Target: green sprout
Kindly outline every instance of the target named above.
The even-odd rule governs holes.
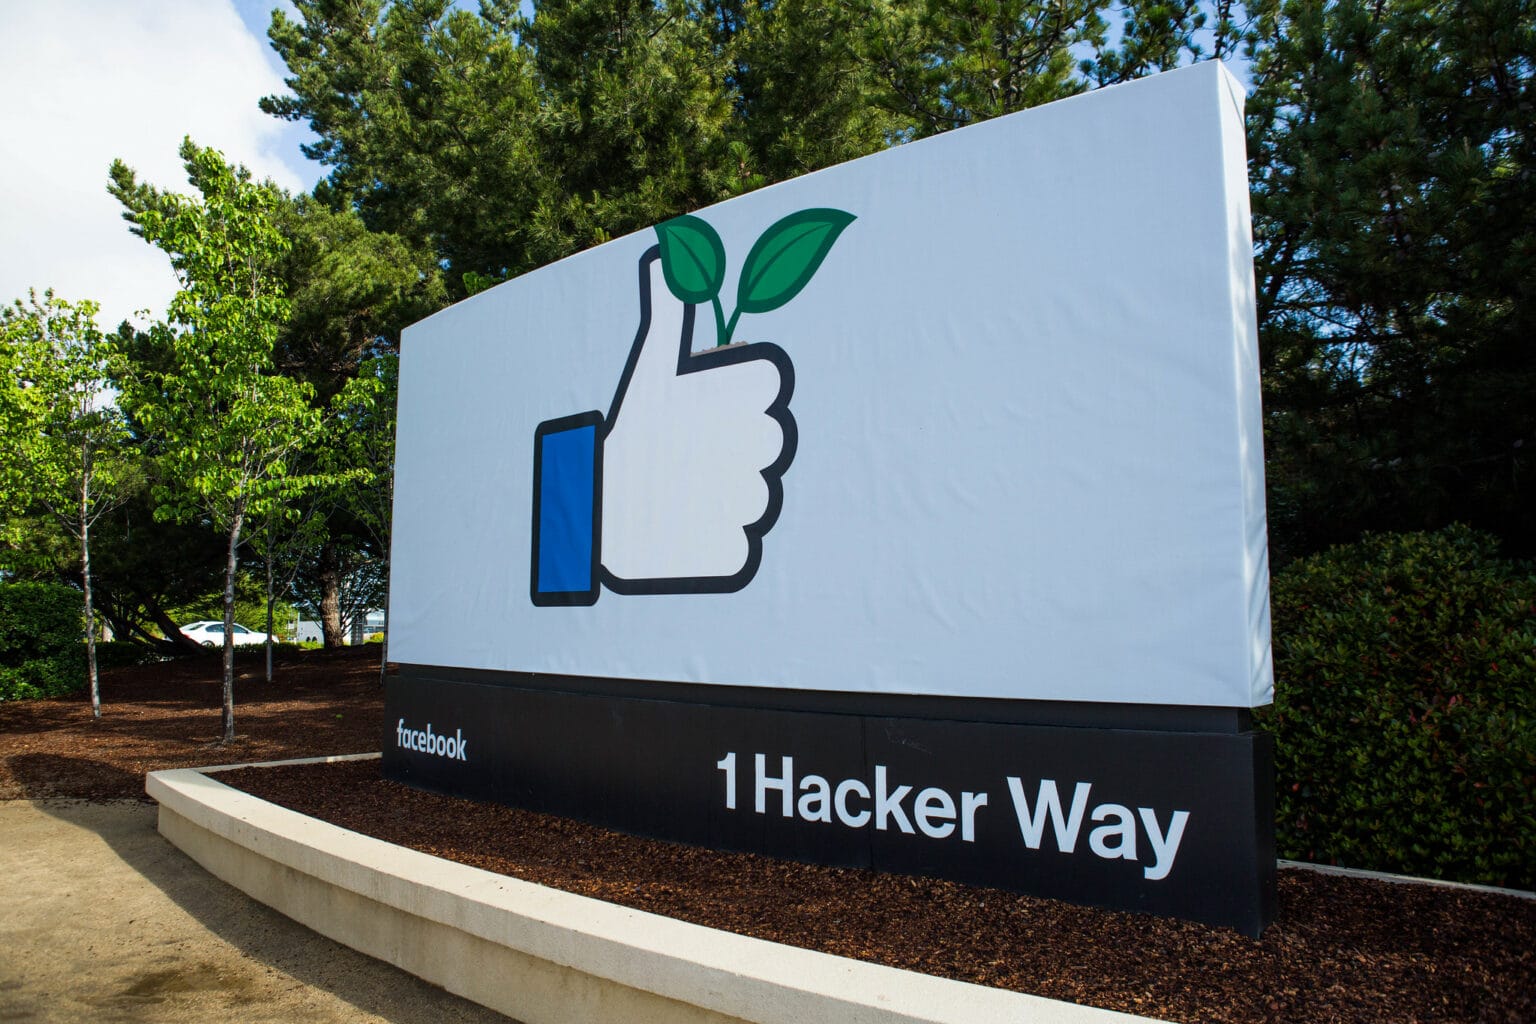
[[[663,274],[669,291],[682,302],[694,304],[710,303],[714,311],[717,347],[730,344],[742,313],[764,313],[785,305],[803,289],[820,266],[842,231],[856,218],[845,211],[815,207],[790,214],[768,227],[753,245],[744,261],[737,289],[737,305],[727,321],[719,296],[726,274],[726,259],[723,242],[713,227],[699,217],[684,215],[657,225]]]

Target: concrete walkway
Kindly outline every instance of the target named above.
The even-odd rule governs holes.
[[[212,877],[157,834],[154,806],[130,802],[107,803],[3,801],[0,812],[0,1022],[229,1022],[233,1024],[295,1024],[299,1022],[462,1022],[466,1024],[506,1024],[508,1019],[321,937]]]

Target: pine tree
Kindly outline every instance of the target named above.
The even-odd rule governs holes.
[[[1536,550],[1536,348],[1529,343],[1536,329],[1536,173],[1531,126],[1536,103],[1536,11],[1528,0],[1341,2],[1325,6],[1289,0],[1258,6],[1249,122],[1261,342],[1266,391],[1272,531],[1282,552],[1301,553],[1372,530],[1423,529],[1459,520],[1495,531],[1527,554]]]

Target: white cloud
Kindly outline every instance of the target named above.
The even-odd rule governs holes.
[[[266,41],[249,33],[230,0],[156,0],[152,3],[125,3],[120,0],[52,0],[0,6],[0,204],[0,304],[47,287],[72,300],[91,298],[102,304],[101,325],[108,330],[139,308],[161,317],[176,284],[165,255],[129,233],[119,205],[106,192],[110,162],[120,157],[147,182],[178,191],[191,191],[176,151],[185,135],[293,191],[309,188],[319,173],[303,174],[304,163],[284,125],[257,109],[258,98],[285,89],[266,52]]]

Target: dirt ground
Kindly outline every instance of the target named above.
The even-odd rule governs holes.
[[[1221,928],[1101,911],[947,882],[810,866],[628,837],[571,821],[414,791],[382,780],[373,762],[262,771],[220,778],[350,828],[454,859],[603,899],[743,933],[946,976],[1177,1021],[1536,1022],[1536,901],[1457,890],[1282,871],[1278,920],[1258,942]],[[260,681],[260,659],[252,656],[237,687],[237,741],[219,748],[217,659],[118,670],[103,681],[104,717],[95,723],[83,699],[0,705],[0,799],[77,797],[97,801],[142,797],[142,772],[159,768],[362,752],[380,749],[383,709],[374,650],[293,656],[270,685]],[[251,959],[284,972],[274,953],[257,948]],[[0,861],[0,912],[6,911],[8,867]],[[6,828],[5,854],[27,841]],[[7,1004],[9,977],[0,972],[0,1007]]]
[[[432,1021],[490,1024],[508,1019],[328,940],[256,902],[193,865],[154,830],[155,807],[138,801],[12,801],[0,804],[0,1021],[57,1024],[92,1021],[110,1024],[221,1022],[232,1024],[361,1024]]]

